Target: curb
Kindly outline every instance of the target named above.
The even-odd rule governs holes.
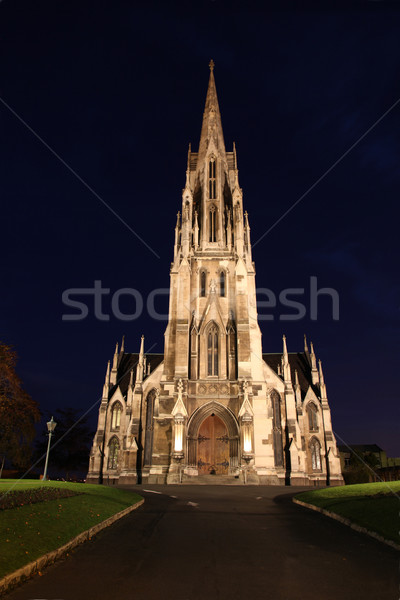
[[[84,542],[90,539],[99,532],[139,507],[144,503],[144,498],[136,503],[117,513],[105,520],[95,525],[89,529],[79,534],[74,538],[62,546],[42,556],[21,568],[7,575],[0,579],[0,593],[1,595],[10,590],[43,569],[50,564],[61,558],[72,549]]]
[[[293,497],[292,499],[293,503],[297,504],[304,507],[320,513],[335,520],[336,520],[345,525],[348,526],[358,532],[369,535],[379,541],[388,545],[397,550],[400,550],[400,545],[396,544],[394,541],[385,539],[385,538],[373,531],[367,529],[354,523],[348,519],[341,516],[337,514],[320,507],[304,502]]]

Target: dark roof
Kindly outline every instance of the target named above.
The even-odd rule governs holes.
[[[311,371],[307,357],[304,353],[288,353],[293,385],[295,382],[295,369],[297,371],[303,399],[310,386],[319,395],[318,389],[312,385],[311,375]],[[124,353],[119,364],[117,376],[117,383],[110,391],[110,397],[115,391],[118,386],[125,397],[128,389],[130,378],[130,373],[133,368],[133,382],[135,382],[136,374],[136,368],[139,357],[139,353]],[[262,358],[272,369],[276,374],[278,371],[278,366],[281,362],[282,353],[264,353]],[[145,354],[147,363],[151,365],[151,373],[164,359],[164,354]],[[372,452],[377,450],[368,450]]]
[[[311,369],[305,353],[288,353],[290,368],[291,366],[291,371],[292,383],[295,384],[295,370],[297,370],[299,382],[303,399],[310,386],[311,386],[317,395],[320,395],[318,389],[312,384]],[[278,373],[278,365],[281,365],[282,353],[266,353],[262,355],[265,362],[273,369],[275,373]]]
[[[357,445],[338,445],[338,448],[340,452],[348,452],[350,447],[351,451],[352,450],[360,452],[367,452],[376,453],[383,452],[383,451],[378,445],[374,444],[359,444]]]
[[[125,396],[127,392],[130,380],[130,374],[133,368],[133,382],[135,382],[136,374],[136,368],[139,358],[139,353],[124,353],[119,363],[117,375],[117,383],[110,391],[110,398],[117,388],[119,386],[123,395]],[[145,354],[146,360],[146,365],[150,364],[151,368],[151,374],[157,366],[164,360],[164,354],[153,354],[149,353]],[[145,381],[147,376],[143,377]]]

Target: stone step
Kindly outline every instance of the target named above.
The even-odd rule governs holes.
[[[182,484],[185,485],[243,485],[243,476],[236,477],[227,475],[208,475],[190,476],[183,473],[182,480]]]

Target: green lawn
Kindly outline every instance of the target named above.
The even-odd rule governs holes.
[[[5,575],[38,558],[44,554],[63,545],[83,531],[134,504],[140,500],[140,496],[131,492],[111,487],[63,482],[45,482],[34,480],[0,480],[0,495],[10,489],[19,490],[42,486],[46,486],[66,488],[80,492],[80,495],[23,506],[6,510],[0,510],[0,578]]]
[[[325,509],[348,519],[354,523],[377,533],[387,539],[400,543],[399,531],[400,527],[400,481],[386,482],[342,486],[304,492],[296,495],[297,499]]]

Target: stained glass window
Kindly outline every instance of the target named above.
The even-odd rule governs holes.
[[[119,440],[115,437],[113,437],[109,445],[108,468],[113,470],[118,468],[118,460],[120,447]]]
[[[321,455],[320,444],[317,439],[313,439],[310,444],[311,455],[312,463],[312,469],[315,470],[321,470]]]
[[[120,428],[121,412],[122,408],[120,403],[116,402],[113,407],[112,410],[111,425],[111,429],[116,430]]]
[[[213,325],[210,329],[208,333],[207,351],[208,353],[208,376],[218,376],[218,329],[216,325]]]

